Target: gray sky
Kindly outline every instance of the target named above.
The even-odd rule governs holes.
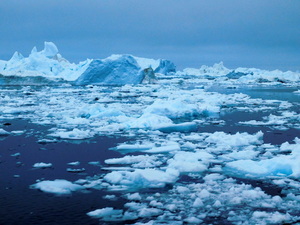
[[[243,67],[255,67],[265,69],[300,70],[300,0],[173,0],[32,0],[0,0],[0,59],[8,60],[16,50],[27,56],[35,45],[41,51],[44,41],[51,41],[56,44],[61,54],[71,62],[83,61],[87,58],[104,58],[112,54],[131,54],[142,57],[171,59],[179,69],[187,67],[199,67],[204,64],[209,65],[222,61],[228,68]]]

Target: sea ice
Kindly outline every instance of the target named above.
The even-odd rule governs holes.
[[[54,194],[61,195],[70,194],[74,191],[76,191],[86,189],[82,186],[77,184],[75,184],[69,181],[61,179],[57,179],[52,181],[49,180],[41,181],[35,184],[31,185],[31,188],[38,189],[44,192],[52,193]]]
[[[0,136],[6,136],[10,135],[10,132],[3,130],[5,129],[0,128]]]
[[[35,168],[47,168],[52,167],[52,163],[46,163],[40,162],[42,163],[36,163],[32,166]]]

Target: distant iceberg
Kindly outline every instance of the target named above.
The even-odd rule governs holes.
[[[217,63],[212,66],[203,65],[199,68],[187,68],[180,71],[176,71],[176,67],[173,62],[163,59],[151,59],[138,57],[126,54],[122,55],[112,55],[104,59],[88,59],[77,64],[71,63],[60,55],[57,46],[51,42],[44,42],[44,49],[38,52],[36,47],[34,47],[28,57],[24,57],[21,53],[15,52],[9,61],[0,60],[0,85],[56,85],[67,82],[76,85],[86,85],[90,84],[101,85],[119,85],[149,83],[156,83],[157,77],[166,79],[172,76],[183,78],[195,78],[204,79],[204,81],[214,80],[219,83],[240,84],[254,84],[258,83],[277,84],[283,83],[296,84],[300,82],[300,73],[288,71],[284,72],[279,70],[270,71],[253,68],[242,68],[230,69],[224,66],[223,62]]]
[[[54,43],[50,42],[45,42],[43,51],[38,52],[35,46],[28,57],[23,57],[19,52],[15,52],[10,60],[6,61],[0,61],[0,75],[7,76],[15,80],[12,84],[17,84],[19,80],[15,77],[27,77],[27,81],[23,79],[20,79],[20,84],[24,84],[21,82],[29,82],[28,77],[43,77],[50,80],[57,79],[62,79],[68,81],[73,81],[77,79],[86,69],[92,60],[87,60],[78,64],[71,63],[62,57],[58,52],[58,50]],[[0,79],[4,82],[5,82],[5,79]],[[45,80],[43,79],[43,82],[48,82]],[[10,84],[9,80],[6,81]]]
[[[176,72],[176,67],[171,61],[162,59],[157,60],[137,57],[130,55],[113,55],[104,59],[88,59],[78,64],[71,63],[60,55],[58,49],[54,43],[45,41],[43,50],[38,52],[36,47],[33,48],[29,56],[25,58],[20,52],[15,52],[10,60],[6,61],[0,60],[0,85],[28,85],[51,84],[61,83],[62,81],[69,82],[78,85],[96,84],[107,85],[114,85],[137,84],[142,83],[145,77],[148,82],[152,82],[155,78],[154,72],[155,73],[167,74]],[[143,71],[150,68],[152,70]],[[149,71],[153,71],[152,75]]]
[[[295,83],[300,82],[300,73],[298,72],[287,71],[285,72],[279,70],[275,70],[271,71],[254,68],[245,68],[239,67],[235,69],[230,69],[224,66],[223,62],[219,62],[221,63],[217,63],[210,67],[203,64],[199,69],[193,68],[186,68],[181,71],[176,72],[175,75],[182,77],[187,76],[192,76],[196,78],[207,79],[213,79],[223,83],[227,80],[228,81],[239,84],[247,84],[266,83],[270,84],[271,83]]]

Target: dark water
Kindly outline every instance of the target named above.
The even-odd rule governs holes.
[[[6,225],[13,224],[99,224],[98,220],[91,219],[86,213],[96,209],[110,206],[117,207],[124,204],[122,198],[119,198],[118,202],[103,200],[102,196],[110,193],[98,190],[91,190],[87,193],[74,193],[70,196],[63,196],[59,197],[52,194],[47,194],[37,190],[28,187],[35,183],[37,179],[44,179],[48,180],[59,179],[64,179],[72,181],[102,173],[100,166],[89,165],[88,162],[93,161],[99,161],[102,165],[105,159],[113,157],[120,157],[120,153],[108,149],[115,146],[116,142],[125,142],[124,138],[97,137],[89,142],[75,143],[64,142],[43,144],[38,144],[34,133],[29,136],[25,135],[15,136],[9,136],[0,142],[0,224]],[[26,129],[32,134],[31,128],[37,131],[45,129],[43,126],[38,126],[22,121],[5,121],[13,124],[10,126],[5,126],[6,130]],[[33,168],[32,165],[38,162],[52,163],[54,168],[38,169]],[[83,174],[70,173],[65,170],[68,168],[84,168],[87,170]],[[67,165],[68,162],[81,161],[80,165],[74,167]],[[20,153],[20,156],[10,156],[16,153]]]

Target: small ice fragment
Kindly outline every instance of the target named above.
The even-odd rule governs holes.
[[[102,197],[105,199],[112,200],[116,199],[116,195],[106,195]]]
[[[18,157],[22,154],[18,152],[18,153],[11,154],[12,157]]]
[[[122,216],[123,210],[117,210],[111,207],[105,207],[107,208],[98,209],[87,213],[88,216],[96,218],[100,218],[105,221],[114,221],[114,217],[115,219]]]
[[[58,179],[51,181],[49,180],[41,181],[35,184],[31,185],[31,188],[38,189],[44,192],[52,193],[60,195],[69,194],[70,194],[74,191],[76,191],[84,189],[84,187],[80,185],[72,183],[72,182],[65,180],[59,179]]]
[[[132,194],[127,194],[127,199],[133,201],[140,201],[142,199],[139,193],[134,193]]]
[[[72,168],[67,168],[67,172],[74,173],[78,173],[86,171],[85,170],[85,168],[76,169]]]
[[[101,165],[99,161],[92,161],[87,163],[90,165],[99,166]]]
[[[10,135],[10,132],[5,131],[4,129],[0,128],[0,136],[6,136]]]
[[[80,162],[79,161],[76,161],[68,163],[68,165],[72,166],[76,166],[80,165]]]
[[[42,163],[36,163],[32,166],[35,168],[47,168],[52,167],[52,163],[46,163],[40,162]]]

